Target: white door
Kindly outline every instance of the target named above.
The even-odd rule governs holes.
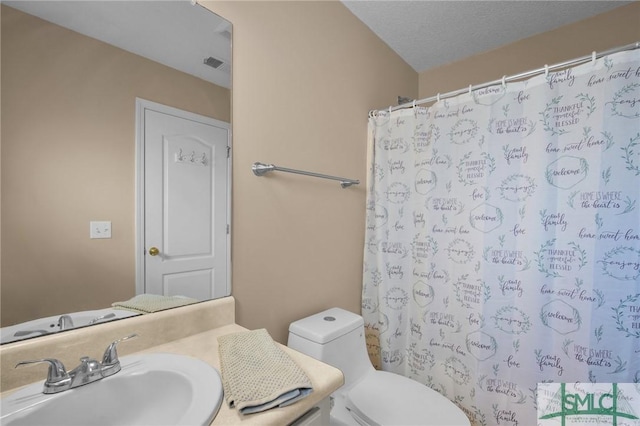
[[[144,162],[142,207],[144,214],[142,218],[144,231],[140,235],[144,240],[142,250],[144,286],[138,285],[138,292],[171,296],[179,295],[205,300],[229,294],[228,266],[228,215],[229,127],[227,123],[144,101],[139,104],[139,136],[143,143],[141,156]]]

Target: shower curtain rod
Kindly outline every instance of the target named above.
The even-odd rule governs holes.
[[[590,61],[594,61],[598,58],[615,53],[627,50],[632,50],[640,48],[640,41],[637,42],[603,51],[599,53],[593,51],[591,55],[587,55],[557,64],[551,65],[545,65],[544,67],[509,76],[504,76],[500,79],[477,85],[471,85],[467,88],[457,90],[434,96],[415,101],[404,103],[400,105],[387,107],[389,112],[418,105],[456,96],[467,92],[471,93],[474,90],[480,89],[500,84],[505,84],[508,82],[525,78],[544,73],[547,74],[551,71],[583,63]],[[371,110],[368,117],[374,117],[379,110]]]
[[[252,165],[252,172],[257,176],[262,176],[267,173],[273,171],[279,171],[304,175],[314,177],[340,181],[341,188],[346,188],[352,185],[361,183],[357,180],[339,177],[312,172],[276,166],[272,164],[267,164],[256,162]]]

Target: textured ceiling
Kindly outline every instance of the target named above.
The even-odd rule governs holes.
[[[404,0],[386,1],[363,0],[357,1],[342,0],[343,4],[363,22],[413,68],[420,72],[465,58],[486,51],[599,14],[633,2],[613,1],[470,1],[408,1]]]

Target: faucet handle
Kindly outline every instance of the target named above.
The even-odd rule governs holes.
[[[16,368],[23,365],[40,363],[49,362],[48,377],[47,381],[51,381],[55,382],[68,377],[67,372],[62,362],[56,359],[46,358],[47,359],[33,360],[28,360],[19,362],[15,367]]]
[[[71,378],[67,372],[62,362],[56,359],[48,358],[44,358],[46,359],[21,361],[14,367],[16,368],[23,365],[39,363],[45,362],[49,363],[48,375],[44,385],[44,394],[54,393],[59,390],[65,390],[71,384]]]
[[[118,343],[119,343],[132,338],[139,336],[135,333],[128,336],[119,339],[111,343],[107,348],[104,353],[102,363],[103,366],[107,366],[117,364],[119,364],[119,361],[117,351],[117,347]]]
[[[73,321],[72,316],[64,314],[66,315],[61,315],[58,320],[58,326],[60,331],[66,330],[72,328],[74,328],[74,324]]]

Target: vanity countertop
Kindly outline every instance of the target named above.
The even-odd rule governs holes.
[[[307,397],[287,407],[271,409],[258,414],[244,415],[239,414],[238,410],[230,408],[224,400],[218,413],[211,426],[232,425],[286,425],[292,422],[340,387],[343,383],[342,373],[337,369],[282,345],[280,346],[305,372],[311,381],[314,391]],[[181,354],[195,357],[206,362],[219,370],[220,364],[218,353],[218,337],[227,334],[249,330],[235,324],[230,324],[216,329],[204,332],[154,347],[138,353],[150,353],[159,352]]]
[[[218,336],[249,330],[235,323],[234,297],[226,297],[157,313],[135,317],[39,338],[0,345],[0,398],[27,384],[43,380],[46,373],[45,367],[15,369],[16,362],[28,359],[57,358],[67,365],[75,365],[80,356],[88,355],[99,357],[108,343],[121,337],[135,333],[140,336],[118,346],[120,357],[133,354],[152,353],[172,353],[195,357],[220,370],[218,351]],[[287,407],[271,409],[261,413],[243,416],[223,402],[211,426],[236,425],[265,425],[284,426],[294,421],[331,394],[343,384],[343,375],[339,370],[283,345],[278,344],[305,372],[311,381],[314,391],[307,397]]]

